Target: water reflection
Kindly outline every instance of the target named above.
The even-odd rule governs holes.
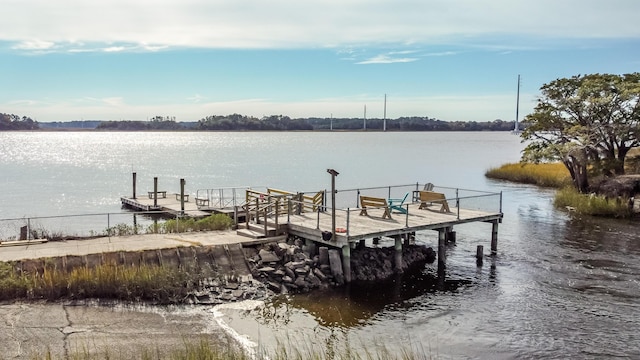
[[[265,325],[278,326],[287,326],[291,321],[291,317],[297,310],[311,315],[320,326],[331,327],[349,328],[367,324],[371,318],[384,310],[408,310],[416,304],[409,300],[438,292],[456,293],[461,287],[470,286],[474,283],[470,279],[452,278],[436,275],[432,269],[425,268],[399,275],[389,281],[374,283],[354,283],[338,289],[328,289],[316,291],[311,294],[302,294],[279,297],[269,302],[258,314],[258,321]],[[495,267],[490,276],[495,278]]]

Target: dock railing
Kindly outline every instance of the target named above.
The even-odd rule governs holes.
[[[254,190],[259,191],[259,189],[266,189],[266,187],[254,186],[238,186],[236,187],[226,187],[207,189],[198,189],[196,192],[196,202],[201,209],[221,209],[234,208],[237,206],[243,206],[245,203],[245,190]]]
[[[184,219],[180,216],[167,217],[165,212],[158,211],[141,211],[137,212],[99,213],[44,216],[0,219],[0,242],[4,243],[13,241],[46,239],[50,241],[120,236],[174,232],[184,232],[189,229],[183,228],[181,221],[173,221],[170,227],[165,225],[168,221]]]
[[[345,224],[336,224],[336,228],[342,228],[347,237],[349,236],[352,212],[360,212],[360,196],[365,195],[388,199],[393,198],[402,198],[405,194],[409,194],[403,206],[406,212],[405,214],[393,214],[394,218],[403,217],[407,226],[411,214],[409,204],[414,204],[420,202],[416,196],[424,189],[425,184],[415,183],[414,184],[396,185],[380,187],[371,187],[336,190],[336,212],[346,212]],[[445,199],[459,221],[461,209],[474,210],[498,214],[502,214],[502,192],[493,192],[441,186],[433,186],[432,191],[441,193],[445,195]],[[317,215],[316,228],[320,229],[320,213],[331,211],[333,205],[325,200],[324,204],[316,209]],[[324,190],[325,195],[331,192]]]

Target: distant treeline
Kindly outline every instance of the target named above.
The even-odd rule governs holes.
[[[184,130],[223,131],[314,131],[339,130],[352,131],[370,130],[405,131],[509,131],[514,129],[514,121],[495,120],[486,122],[466,121],[447,121],[426,117],[402,117],[395,119],[388,119],[336,118],[299,118],[293,119],[287,116],[275,115],[259,118],[237,114],[225,115],[213,115],[203,118],[196,122],[176,122],[174,118],[157,116],[147,121],[128,120],[110,121],[93,120],[64,122],[39,123],[28,117],[19,117],[18,115],[0,114],[0,130],[72,129],[87,129],[129,131],[151,131],[155,130],[176,131]]]
[[[10,114],[0,113],[0,130],[34,130],[39,128],[38,123],[30,118],[25,116],[21,117],[14,114]]]
[[[196,122],[176,122],[172,120],[164,120],[160,118],[155,118],[150,121],[112,121],[102,122],[96,129],[133,131],[140,130],[198,130],[221,131],[293,131],[336,130],[384,130],[386,125],[386,130],[391,131],[509,131],[514,129],[514,122],[498,120],[487,122],[479,122],[473,121],[467,122],[459,121],[451,122],[425,117],[403,117],[396,119],[374,119],[350,118],[299,118],[293,119],[287,116],[273,115],[268,117],[258,118],[237,114],[223,116],[219,115],[208,116]]]

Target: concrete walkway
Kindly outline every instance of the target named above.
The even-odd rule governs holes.
[[[0,244],[0,261],[10,261],[74,255],[81,256],[90,254],[123,251],[135,251],[174,248],[182,246],[208,246],[240,243],[246,245],[273,240],[258,240],[238,235],[234,229],[225,231],[198,232],[174,234],[151,234],[124,236],[103,237],[94,239],[72,240],[49,242],[21,242],[21,245],[12,245],[6,242]]]

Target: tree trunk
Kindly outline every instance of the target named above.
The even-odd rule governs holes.
[[[587,170],[586,161],[581,161],[574,155],[571,154],[566,156],[565,160],[563,162],[569,171],[571,175],[573,183],[577,190],[581,193],[587,193],[589,189],[588,177]]]

